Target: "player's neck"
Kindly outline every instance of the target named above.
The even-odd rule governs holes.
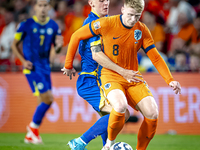
[[[105,15],[99,15],[101,14],[97,13],[97,10],[96,12],[94,9],[90,10],[100,18],[103,17],[107,16]]]
[[[45,23],[47,21],[47,17],[43,18],[44,17],[40,17],[36,15],[38,22],[43,23]]]

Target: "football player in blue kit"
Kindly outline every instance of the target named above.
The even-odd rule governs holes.
[[[54,48],[57,53],[61,50],[63,43],[63,37],[61,36],[61,32],[57,24],[53,20],[48,17],[49,4],[49,0],[36,0],[34,8],[35,12],[35,16],[24,21],[20,23],[16,32],[14,40],[12,44],[12,49],[14,53],[21,61],[23,65],[23,72],[27,79],[33,93],[38,99],[39,104],[36,109],[33,116],[32,120],[27,127],[27,133],[24,139],[25,143],[29,143],[38,144],[43,143],[39,133],[38,129],[41,124],[42,120],[53,101],[53,98],[51,90],[51,83],[50,70],[51,72],[49,57],[51,48]],[[21,54],[18,46],[23,40],[23,54]]]

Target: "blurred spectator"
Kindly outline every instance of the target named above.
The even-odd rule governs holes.
[[[14,21],[18,22],[16,21],[18,21],[18,16],[21,11],[26,11],[27,15],[29,12],[29,10],[27,5],[27,1],[23,0],[15,0],[14,3]]]
[[[197,38],[193,37],[195,39],[192,40],[193,42],[191,46],[191,51],[193,51],[197,54],[200,55],[200,13],[198,13],[197,16],[198,17],[194,19],[194,23],[193,23],[195,28],[197,32]]]
[[[144,24],[145,22],[145,24],[149,29],[151,33],[155,43],[155,45],[158,50],[158,51],[162,51],[163,47],[163,44],[165,40],[165,33],[163,28],[162,25],[161,25],[157,23],[156,22],[156,16],[151,13],[152,12],[144,11],[143,14],[142,19],[141,19]]]
[[[183,10],[179,12],[177,20],[177,32],[172,33],[175,35],[171,35],[171,43],[169,43],[170,47],[169,56],[172,55],[174,50],[177,49],[181,49],[187,52],[189,52],[189,47],[191,46],[192,42],[195,42],[196,37],[197,39],[197,33],[195,28],[191,21],[191,19],[188,15],[188,11],[190,10]],[[194,41],[192,41],[193,39]]]
[[[69,13],[65,16],[66,34],[64,37],[64,46],[67,46],[71,37],[71,36],[77,29],[81,27],[85,18],[83,15],[83,6],[81,2],[77,1],[73,6],[73,12]]]
[[[5,27],[4,27],[2,32],[0,36],[0,66],[1,71],[5,71],[8,70],[11,64],[10,60],[11,54],[11,44],[14,38],[15,29],[16,25],[14,21],[13,14],[13,8],[7,8],[4,15],[5,19]]]
[[[190,54],[189,63],[189,68],[191,72],[199,72],[200,74],[200,55],[198,54],[192,53]]]
[[[162,52],[163,46],[163,44],[165,40],[165,33],[163,27],[158,23],[156,23],[156,16],[150,12],[146,11],[144,11],[143,14],[141,21],[146,24],[146,25],[149,29],[151,33],[155,43],[155,45],[160,54],[167,63],[167,56]],[[145,55],[143,53],[143,57],[141,58],[140,65],[140,71],[142,68],[143,72],[146,70],[148,72],[153,72],[157,71],[156,69],[149,58]],[[145,70],[144,69],[145,67]]]
[[[189,67],[187,63],[187,53],[181,50],[176,50],[175,53],[175,71],[180,72],[184,72],[189,71]]]
[[[167,19],[167,26],[171,28],[172,33],[178,33],[179,29],[180,28],[177,28],[178,19],[179,13],[183,13],[186,14],[187,18],[187,21],[191,23],[194,18],[196,17],[196,13],[194,9],[188,2],[179,0],[171,0],[169,1],[171,5],[171,6],[168,18]]]

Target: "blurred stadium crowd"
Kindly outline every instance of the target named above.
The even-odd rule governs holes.
[[[145,9],[140,20],[145,23],[151,32],[157,48],[159,52],[168,65],[171,71],[178,72],[200,72],[200,0],[145,0]],[[12,53],[11,46],[17,26],[20,22],[30,17],[34,14],[34,0],[0,0],[0,72],[21,71],[22,69],[22,64]],[[62,32],[64,39],[64,46],[60,54],[55,54],[52,49],[50,59],[52,66],[52,71],[59,71],[63,66],[65,60],[65,56],[70,38],[74,31],[81,27],[84,20],[90,12],[90,7],[88,4],[88,0],[51,0],[51,8],[49,11],[49,16],[57,22]],[[143,51],[144,50],[139,50],[138,56],[139,68],[140,72],[156,72],[156,69]],[[109,15],[113,15],[120,14],[123,0],[111,0],[110,4]],[[79,54],[77,53],[74,63],[75,70],[80,71],[81,67],[80,58]]]

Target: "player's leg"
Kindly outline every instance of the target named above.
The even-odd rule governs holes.
[[[116,137],[119,133],[123,127],[125,122],[125,113],[127,109],[128,105],[126,97],[124,93],[125,90],[124,89],[121,84],[115,82],[105,83],[102,82],[102,86],[105,93],[106,94],[109,101],[113,108],[110,114],[108,125],[108,138],[106,144],[103,148],[104,149],[108,149],[114,144]]]
[[[30,74],[26,75],[27,78],[32,90],[34,94],[34,95],[38,97],[38,101],[40,102],[37,107],[34,113],[33,118],[31,122],[27,127],[28,132],[25,138],[25,142],[28,143],[32,143],[37,144],[42,143],[42,140],[40,136],[39,135],[39,126],[40,126],[44,116],[45,116],[45,114],[50,107],[51,104],[53,100],[53,97],[51,91],[50,92],[51,86],[50,75],[44,75],[33,72]]]
[[[92,106],[96,111],[100,113],[101,112],[101,108],[104,106],[105,98],[101,90],[98,85],[96,77],[88,77],[88,75],[80,75],[77,81],[77,88],[78,94]],[[82,150],[83,150],[88,143],[93,139],[100,135],[105,134],[101,137],[104,138],[101,140],[106,141],[107,137],[105,132],[107,132],[107,124],[109,116],[110,115],[105,115],[109,113],[110,112],[105,112],[104,116],[102,117],[89,129],[80,137],[76,139],[74,139],[68,142],[68,144],[72,150],[77,150],[75,149]],[[108,108],[107,108],[108,110],[110,109]]]
[[[154,98],[150,96],[148,96],[144,98],[137,104],[136,108],[140,110],[144,117],[144,119],[139,130],[138,135],[137,150],[146,150],[147,147],[150,141],[154,136],[156,131],[158,118],[158,110],[157,105]]]
[[[130,87],[127,91],[127,94],[129,98],[129,105],[131,105],[134,109],[134,107],[142,113],[144,117],[144,119],[141,126],[139,130],[138,137],[137,146],[137,150],[146,150],[146,148],[153,137],[156,131],[158,114],[158,110],[157,105],[154,99],[152,94],[148,88],[149,87],[145,84],[147,83],[140,83],[135,86]]]

